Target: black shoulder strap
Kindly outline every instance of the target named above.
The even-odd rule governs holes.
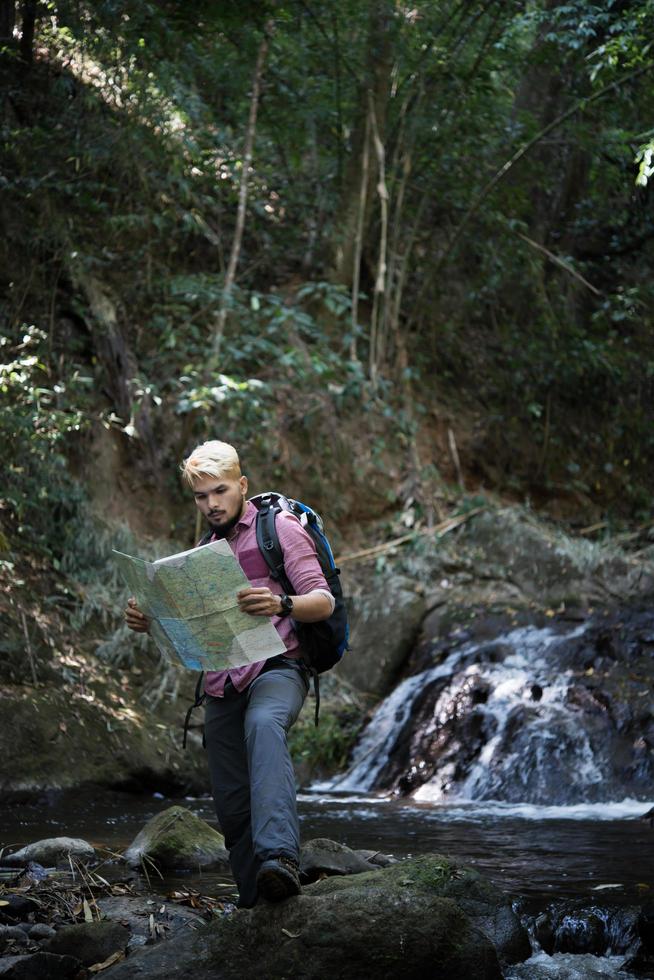
[[[195,708],[200,706],[204,703],[206,696],[203,688],[204,670],[199,675],[196,685],[194,702],[187,710],[183,727],[183,739],[182,748],[186,748],[188,730],[192,713]],[[205,736],[203,731],[202,745],[204,749],[206,746]]]
[[[271,577],[280,583],[285,592],[292,593],[292,586],[285,572],[283,555],[276,528],[276,514],[281,508],[275,504],[271,496],[264,495],[257,513],[256,522],[256,537],[258,546],[270,571]]]

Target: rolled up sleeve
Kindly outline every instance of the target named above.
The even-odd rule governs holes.
[[[286,575],[293,587],[295,595],[304,595],[313,591],[320,591],[330,600],[333,612],[334,598],[330,590],[320,565],[313,540],[294,515],[282,511],[277,515],[276,524],[277,533],[284,558],[284,564]]]

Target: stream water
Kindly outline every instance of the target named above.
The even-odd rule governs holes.
[[[514,898],[524,921],[533,928],[537,915],[544,912],[582,939],[591,919],[604,922],[603,956],[587,946],[579,953],[560,943],[549,957],[535,944],[532,959],[507,971],[507,980],[590,980],[595,977],[630,977],[620,967],[634,934],[635,910],[654,894],[654,827],[646,815],[651,808],[652,764],[648,747],[654,735],[654,716],[643,664],[654,652],[654,621],[650,613],[635,616],[625,632],[623,623],[578,624],[567,628],[520,627],[484,643],[470,640],[455,644],[438,663],[402,682],[376,711],[357,745],[349,772],[299,795],[302,840],[324,836],[355,848],[379,850],[399,858],[439,851],[478,871]],[[212,800],[87,792],[53,794],[41,801],[0,808],[0,845],[16,847],[44,837],[76,836],[119,852],[126,847],[149,818],[176,802],[215,825]],[[160,893],[181,883],[207,894],[225,894],[225,877],[207,873],[170,877],[155,886]],[[625,682],[631,693],[624,701]]]
[[[328,837],[354,848],[377,849],[399,857],[439,851],[475,868],[511,895],[521,897],[521,912],[534,914],[559,899],[582,900],[595,906],[624,906],[642,903],[644,888],[654,880],[653,831],[648,822],[638,819],[650,804],[626,800],[621,803],[547,807],[487,802],[438,805],[403,801],[375,794],[341,794],[317,790],[300,796],[299,804],[302,838]],[[58,793],[40,802],[16,805],[0,810],[0,844],[20,846],[45,836],[78,836],[116,851],[124,849],[148,819],[174,803],[180,803],[207,821],[216,824],[210,798],[179,800],[119,793]],[[601,976],[630,977],[619,969],[624,957],[557,954],[549,957],[539,952],[530,961],[506,973],[507,978],[550,978],[571,980]],[[169,877],[155,886],[160,893],[184,884],[207,894],[223,894],[225,876],[206,873]]]
[[[376,849],[399,857],[439,851],[473,867],[512,894],[540,902],[555,898],[609,898],[615,902],[634,902],[642,898],[643,886],[654,881],[654,830],[640,816],[653,804],[627,800],[617,803],[550,807],[492,802],[433,805],[369,794],[357,795],[316,792],[301,793],[299,803],[302,838],[328,837],[354,848]],[[174,803],[180,803],[215,826],[216,822],[211,798],[177,800],[121,793],[78,793],[53,794],[49,800],[6,807],[0,811],[0,845],[16,847],[44,837],[75,836],[120,852],[127,846],[148,819]],[[211,887],[211,875],[203,875],[202,888]]]
[[[376,849],[400,857],[439,851],[475,868],[517,899],[522,914],[532,916],[563,898],[602,908],[637,905],[654,881],[654,830],[640,817],[651,804],[627,800],[620,803],[549,807],[492,802],[433,805],[372,794],[341,794],[317,790],[300,794],[299,805],[302,838],[328,837],[354,848]],[[64,835],[80,837],[118,852],[125,848],[148,819],[174,803],[180,803],[210,823],[216,823],[210,798],[180,800],[127,793],[54,793],[49,799],[0,809],[0,845],[21,846],[39,838]],[[619,968],[625,956],[556,955],[546,956],[539,951],[531,960],[506,972],[507,980],[550,978],[554,980],[589,980],[597,976],[631,977]],[[153,885],[160,894],[179,886],[195,888],[205,894],[224,895],[225,875],[206,873],[169,876]]]

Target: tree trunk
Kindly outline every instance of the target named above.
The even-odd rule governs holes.
[[[13,32],[15,24],[15,17],[16,13],[15,4],[15,0],[0,0],[0,43],[8,43],[13,37]]]
[[[22,30],[20,44],[20,53],[22,62],[27,65],[31,65],[33,61],[33,47],[35,28],[37,0],[24,0],[21,7],[22,23]]]
[[[13,35],[16,18],[16,7],[15,0],[0,0],[0,48],[11,48],[14,44],[14,39]],[[2,60],[6,59],[5,55]]]
[[[367,231],[377,196],[376,189],[379,177],[378,155],[372,142],[373,136],[369,121],[371,105],[374,112],[378,138],[385,145],[393,50],[394,10],[389,0],[370,0],[369,16],[368,68],[358,96],[358,117],[354,125],[352,152],[346,170],[341,201],[334,223],[335,235],[332,260],[332,280],[351,289],[354,278],[354,265],[358,225],[360,220],[360,201],[364,198],[363,231],[364,252]],[[368,169],[367,184],[363,195],[361,184],[362,162],[367,153],[370,164]]]
[[[236,225],[226,274],[221,303],[212,338],[212,355],[210,361],[210,371],[217,366],[234,284],[244,228],[248,193],[249,176],[252,160],[261,82],[268,50],[270,36],[274,27],[271,20],[264,29],[264,36],[259,47],[253,80],[248,123],[245,142],[243,164],[240,183]]]

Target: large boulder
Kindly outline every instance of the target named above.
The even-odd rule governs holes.
[[[86,863],[96,862],[96,854],[94,849],[86,840],[66,837],[59,837],[40,840],[32,843],[9,855],[3,855],[2,861],[4,865],[15,866],[25,866],[29,863],[33,862],[47,867],[51,867],[63,862],[68,862],[69,858]]]
[[[473,869],[459,867],[441,855],[424,855],[392,865],[380,872],[364,873],[352,878],[327,878],[312,886],[310,894],[331,895],[340,898],[344,893],[363,894],[381,892],[390,901],[407,893],[414,895],[434,895],[454,901],[470,920],[493,943],[503,963],[514,963],[527,958],[532,954],[527,932],[512,908],[510,899]]]
[[[463,530],[460,544],[471,553],[477,580],[494,579],[511,583],[525,599],[535,599],[545,604],[623,601],[627,601],[651,594],[654,587],[654,565],[651,560],[636,559],[609,546],[604,546],[580,537],[574,538],[556,527],[539,520],[523,509],[513,507],[486,511],[469,522]]]
[[[395,573],[389,583],[386,579],[383,586],[374,579],[358,595],[347,578],[343,586],[352,596],[349,606],[351,652],[346,654],[338,667],[338,674],[361,692],[379,698],[389,693],[418,634],[426,608],[424,596],[416,588],[415,580]]]
[[[213,868],[218,869],[229,869],[228,854],[224,844],[224,837],[203,820],[182,806],[173,806],[153,817],[142,829],[123,855],[125,861],[135,868],[151,861],[160,868],[183,869]]]
[[[490,938],[462,908],[460,902],[467,903],[476,919],[493,932],[493,910],[508,907],[507,899],[472,872],[459,868],[439,855],[430,855],[398,863],[388,868],[344,877],[331,877],[305,888],[304,893],[277,905],[261,903],[251,910],[240,910],[192,934],[180,933],[173,942],[137,950],[127,961],[111,969],[111,980],[171,976],[179,980],[234,980],[255,975],[261,980],[279,980],[284,977],[320,980],[329,975],[347,980],[368,980],[370,976],[422,980],[502,980],[498,956]],[[516,933],[521,930],[516,918],[514,925]],[[528,942],[523,953],[530,955]],[[501,928],[496,934],[506,939]]]

